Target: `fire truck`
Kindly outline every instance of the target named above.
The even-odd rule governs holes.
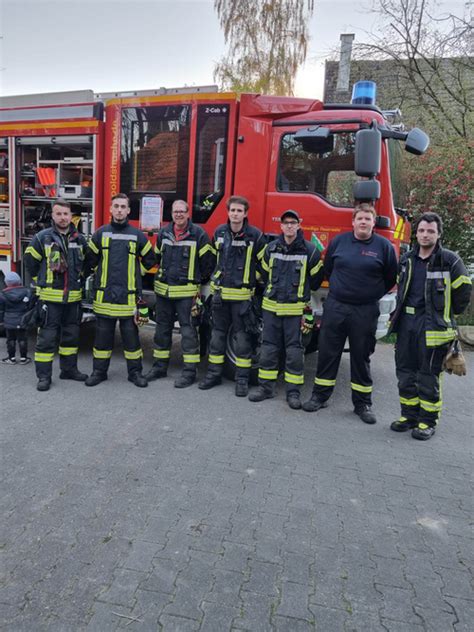
[[[213,85],[132,93],[100,94],[84,91],[0,98],[0,281],[7,270],[15,269],[28,282],[22,263],[24,251],[33,235],[49,223],[53,201],[59,197],[68,199],[81,231],[88,235],[109,220],[110,197],[121,191],[129,195],[131,207],[130,221],[151,235],[161,222],[169,222],[172,200],[186,199],[192,211],[192,221],[203,226],[210,233],[227,219],[225,200],[232,194],[244,195],[250,202],[249,220],[269,236],[279,233],[279,216],[289,207],[299,211],[306,239],[312,240],[323,253],[334,235],[350,229],[354,199],[376,199],[377,231],[390,240],[398,252],[408,244],[410,228],[406,214],[397,202],[401,142],[410,153],[422,154],[430,144],[426,135],[416,128],[407,132],[397,125],[364,94],[348,104],[327,104],[314,99],[219,92]],[[381,300],[380,333],[384,330],[394,297]],[[321,301],[328,289],[323,288],[314,298],[314,312],[321,313]],[[152,278],[145,278],[145,288],[152,289]]]

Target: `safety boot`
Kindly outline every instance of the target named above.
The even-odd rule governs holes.
[[[434,426],[429,426],[424,423],[419,423],[417,427],[413,428],[412,433],[412,437],[416,439],[425,441],[430,439],[434,434],[436,430]]]
[[[417,420],[407,418],[402,416],[397,420],[393,422],[390,426],[390,430],[397,432],[405,432],[416,427],[418,424]]]
[[[153,366],[149,372],[144,375],[146,376],[144,376],[148,382],[167,377],[167,371],[165,368],[161,368],[157,366]]]
[[[105,373],[100,372],[96,371],[92,371],[94,372],[85,380],[85,385],[90,387],[95,386],[104,381],[107,380],[107,374]]]
[[[359,416],[362,421],[367,424],[375,424],[377,420],[375,415],[372,411],[370,405],[364,405],[354,410],[355,414]]]
[[[249,401],[254,402],[258,402],[262,401],[266,399],[273,398],[274,396],[273,388],[270,388],[266,386],[260,385],[257,390],[251,393],[248,397]]]
[[[313,393],[310,399],[302,404],[302,409],[307,412],[315,412],[319,410],[328,406],[327,402],[320,399],[316,393]]]
[[[142,388],[148,386],[148,382],[146,378],[139,372],[135,372],[128,375],[128,381],[132,382],[134,384],[138,387]]]
[[[244,380],[237,380],[235,387],[235,395],[238,397],[245,397],[247,396],[249,392],[249,388],[248,381]]]
[[[59,378],[63,380],[71,380],[83,382],[87,380],[88,376],[87,374],[80,372],[77,368],[69,370],[61,370]]]
[[[210,374],[209,374],[205,376],[205,378],[198,384],[198,388],[202,390],[208,390],[222,383],[222,379],[221,376],[214,375]]]
[[[302,408],[302,404],[300,398],[300,393],[297,391],[292,391],[287,394],[286,400],[287,399],[288,406],[292,409],[297,410]]]
[[[37,386],[37,390],[40,391],[47,391],[50,389],[51,383],[51,379],[47,378],[40,378],[38,381]]]
[[[180,377],[175,380],[174,385],[175,388],[185,388],[190,386],[194,383],[196,379],[196,375],[195,374],[183,373]]]

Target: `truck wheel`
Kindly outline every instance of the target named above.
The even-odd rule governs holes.
[[[314,328],[310,336],[308,336],[309,340],[307,341],[303,339],[303,343],[305,347],[305,355],[313,353],[317,350],[318,346],[319,336],[319,328]]]
[[[232,324],[228,330],[226,348],[226,354],[224,366],[224,373],[225,377],[231,380],[235,380],[236,370],[236,358],[235,341],[233,333],[233,328]],[[259,353],[260,347],[260,336],[252,336],[253,342],[252,365],[250,373],[250,384],[255,385],[258,383]]]

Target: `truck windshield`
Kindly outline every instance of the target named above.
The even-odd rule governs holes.
[[[294,137],[294,133],[287,133],[282,136],[280,144],[279,164],[277,175],[276,190],[312,193],[321,196],[334,206],[351,206],[353,202],[352,186],[358,179],[354,171],[354,160],[355,132],[337,132],[332,134],[326,139],[318,139],[317,144],[308,144],[297,142]]]

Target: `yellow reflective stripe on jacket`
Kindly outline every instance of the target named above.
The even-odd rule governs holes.
[[[427,347],[434,347],[442,345],[448,343],[455,338],[456,333],[453,328],[449,328],[444,331],[438,331],[428,330],[425,332],[426,336],[426,343]]]
[[[374,387],[370,386],[366,386],[359,384],[351,382],[351,386],[352,390],[354,390],[358,392],[367,393],[371,393]]]
[[[170,350],[166,350],[154,349],[153,352],[153,357],[157,359],[169,359],[170,357],[171,352]]]
[[[442,408],[442,400],[440,400],[436,402],[431,402],[424,400],[420,399],[420,407],[424,410],[428,412],[440,412]]]
[[[450,314],[451,310],[451,281],[449,277],[444,279],[445,287],[445,298],[444,315],[444,319],[448,326],[451,322]]]
[[[200,259],[202,256],[208,252],[215,252],[210,244],[206,244],[198,251],[198,255]]]
[[[251,359],[250,358],[246,358],[236,357],[236,359],[235,363],[237,368],[250,368],[252,363]]]
[[[39,288],[37,292],[41,300],[52,302],[63,302],[64,296],[64,292],[62,289],[46,288]],[[67,295],[67,302],[69,303],[78,302],[82,300],[82,290],[70,290]]]
[[[218,292],[223,300],[239,300],[237,301],[247,300],[251,298],[253,294],[253,290],[248,288],[230,288],[216,285],[214,282],[211,282],[211,294]]]
[[[410,398],[405,398],[401,396],[399,398],[400,403],[409,406],[418,406],[420,402],[419,398],[418,397]]]
[[[90,249],[94,254],[98,254],[99,253],[99,249],[91,238],[90,240],[89,238],[88,245]]]
[[[314,267],[310,269],[310,276],[315,276],[323,266],[323,262],[321,259]]]
[[[209,354],[208,359],[209,362],[213,364],[223,364],[226,356],[222,355]]]
[[[109,249],[110,237],[103,235],[102,238],[102,249],[103,247],[102,256],[102,267],[100,283],[100,288],[105,288],[107,284],[108,271],[109,259]]]
[[[243,281],[244,285],[249,283],[250,273],[251,264],[253,249],[254,246],[252,242],[247,248],[246,254],[246,258],[244,268]]]
[[[110,359],[112,355],[112,350],[102,350],[96,349],[94,346],[93,351],[93,357],[97,359]]]
[[[300,280],[297,294],[298,298],[302,298],[304,294],[305,281],[306,277],[307,263],[307,259],[305,258],[303,262],[302,266],[300,270]]]
[[[30,245],[26,248],[25,253],[25,254],[29,254],[34,258],[39,261],[41,261],[43,257],[42,256],[37,250]]]
[[[52,362],[54,358],[54,353],[36,352],[35,353],[35,362]]]
[[[471,280],[468,276],[464,275],[461,275],[455,279],[452,283],[452,286],[451,284],[452,289],[456,289],[462,285],[465,284],[472,285],[472,281]]]
[[[46,270],[46,283],[47,285],[51,285],[53,281],[53,273],[50,266],[50,253],[51,255],[52,246],[50,245],[45,245]]]
[[[336,379],[326,379],[315,377],[314,382],[315,384],[320,386],[331,387],[335,386],[336,382]]]
[[[172,298],[183,298],[190,297],[194,296],[197,292],[199,288],[198,284],[189,283],[185,285],[176,285],[178,286],[169,285],[158,280],[155,280],[154,285],[154,290],[158,295],[167,297]]]
[[[186,363],[198,363],[200,360],[200,355],[198,354],[183,354],[183,361]]]
[[[267,370],[260,368],[259,369],[258,373],[258,377],[259,379],[268,380],[276,380],[278,376],[278,370]]]
[[[302,315],[305,307],[305,302],[301,301],[294,303],[279,303],[271,299],[264,297],[262,303],[262,308],[266,310],[276,314],[278,316],[293,316]]]
[[[301,385],[304,384],[304,375],[290,374],[292,373],[285,372],[284,375],[285,382],[297,385]]]
[[[268,273],[270,269],[270,267],[269,265],[263,256],[262,254],[261,262],[262,268]]]
[[[189,261],[188,276],[188,280],[191,281],[194,279],[195,266],[196,252],[196,243],[193,243],[190,247],[190,256]]]
[[[143,357],[143,353],[141,349],[139,349],[135,351],[130,351],[124,350],[124,357],[128,360],[137,360],[142,358]]]
[[[136,249],[137,243],[134,241],[129,241],[128,266],[128,291],[129,289],[128,304],[131,305],[136,305],[136,297],[134,293],[136,290],[135,265],[136,265]]]
[[[60,346],[59,349],[59,355],[68,356],[74,355],[78,353],[78,347],[66,347]]]
[[[146,244],[143,247],[140,252],[140,254],[142,257],[146,255],[152,248],[152,246],[151,242],[147,240]]]
[[[108,303],[106,302],[100,302],[97,300],[93,300],[93,310],[95,314],[116,317],[129,317],[134,315],[135,311],[135,306]]]

